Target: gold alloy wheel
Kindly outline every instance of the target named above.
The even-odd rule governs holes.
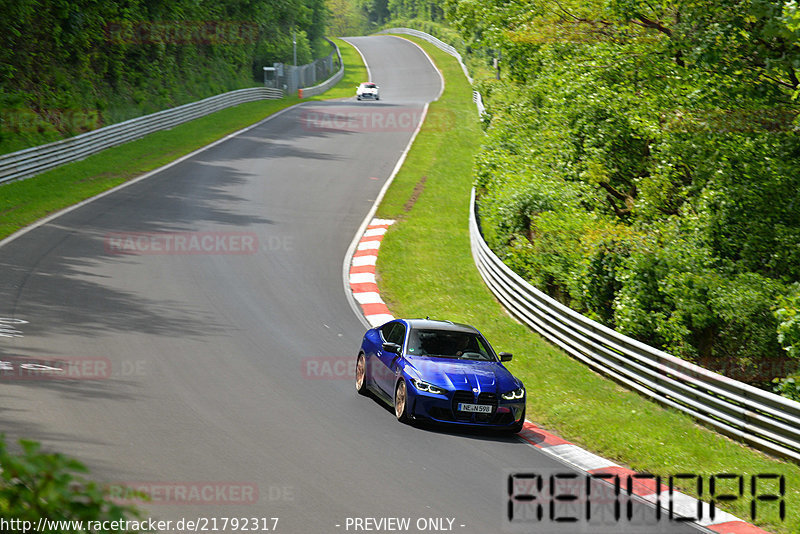
[[[398,383],[395,394],[395,412],[397,419],[404,422],[408,419],[406,412],[406,402],[407,398],[405,381],[401,379]]]
[[[356,381],[355,383],[357,392],[361,394],[366,394],[366,389],[365,385],[366,379],[365,358],[363,354],[359,354],[357,361],[356,370]]]

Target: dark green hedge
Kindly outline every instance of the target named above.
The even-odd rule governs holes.
[[[245,2],[230,0],[144,0],[95,2],[91,0],[0,0],[0,153],[17,150],[231,90],[255,85],[263,79],[262,67],[279,61],[292,62],[292,29],[297,29],[298,59],[300,65],[329,52],[323,37],[328,13],[323,0],[256,0]]]
[[[788,7],[760,0],[649,3],[632,0],[609,2],[548,1],[506,2],[502,6],[450,0],[447,12],[470,46],[502,49],[504,79],[481,81],[491,118],[476,170],[482,220],[490,245],[518,272],[566,304],[622,332],[733,377],[768,387],[771,379],[796,373],[799,355],[788,335],[778,339],[778,328],[788,329],[786,308],[796,311],[797,299],[790,298],[792,284],[800,279],[800,138],[798,134],[798,82],[795,69],[800,68],[797,14]]]

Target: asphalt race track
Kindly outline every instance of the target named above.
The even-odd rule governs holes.
[[[222,527],[222,517],[279,518],[276,533],[356,532],[355,518],[411,518],[407,532],[503,533],[509,470],[543,474],[570,473],[568,468],[514,437],[420,428],[399,424],[390,410],[373,400],[357,396],[345,366],[354,361],[364,328],[343,292],[342,263],[351,240],[410,139],[425,103],[439,95],[440,78],[419,48],[396,37],[351,38],[362,51],[381,90],[380,102],[308,102],[161,172],[87,204],[26,233],[0,248],[0,317],[28,320],[16,326],[22,337],[0,337],[0,360],[15,370],[0,383],[0,429],[11,442],[22,436],[42,441],[46,448],[76,457],[91,467],[93,477],[114,484],[137,485],[155,493],[144,515],[167,520],[217,520],[216,531],[237,531]],[[633,521],[558,523],[544,518],[523,523],[521,532],[696,532],[697,528],[664,520],[641,524],[652,509],[636,504]],[[26,362],[70,371],[69,379],[53,379],[47,368],[23,368]],[[400,525],[382,523],[381,533]]]

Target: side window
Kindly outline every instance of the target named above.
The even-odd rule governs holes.
[[[494,359],[493,353],[489,345],[484,339],[480,337],[476,337],[475,340],[477,341],[478,351],[488,360]]]
[[[398,323],[390,323],[383,326],[380,331],[381,332],[381,336],[384,342],[391,342],[390,340],[392,331]]]
[[[392,323],[384,326],[381,330],[381,334],[385,342],[396,343],[402,347],[405,336],[405,327],[399,323]]]
[[[391,337],[390,342],[395,343],[402,347],[404,343],[405,335],[405,328],[401,323],[397,323],[391,333]]]

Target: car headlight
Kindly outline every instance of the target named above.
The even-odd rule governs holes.
[[[444,395],[446,394],[446,390],[444,389],[424,381],[412,378],[411,380],[416,389],[423,392],[427,392],[435,394]]]
[[[505,400],[515,400],[522,399],[525,394],[525,389],[521,387],[517,389],[503,394],[500,396]]]

